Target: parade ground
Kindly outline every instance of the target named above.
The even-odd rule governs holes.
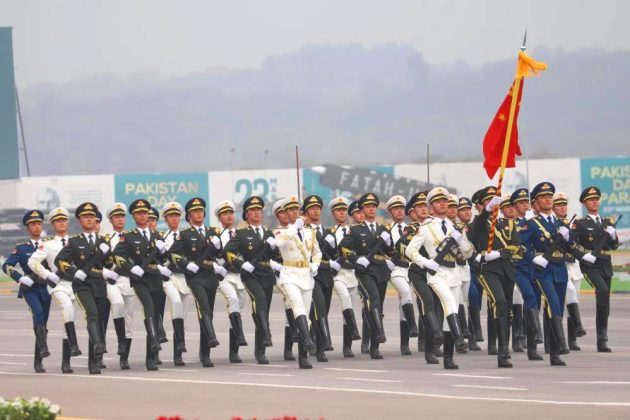
[[[578,341],[583,350],[563,356],[568,367],[550,367],[548,361],[528,362],[524,353],[512,354],[513,369],[497,369],[496,357],[485,354],[486,343],[481,343],[483,351],[454,356],[460,370],[446,372],[441,365],[427,365],[413,344],[413,356],[400,356],[397,299],[393,296],[386,298],[385,325],[388,341],[382,347],[384,360],[377,361],[359,353],[359,342],[354,343],[355,359],[344,359],[341,354],[341,313],[336,297],[331,308],[330,324],[336,349],[328,355],[329,363],[318,363],[312,358],[313,370],[299,370],[296,362],[285,362],[282,357],[284,313],[280,296],[274,296],[271,317],[274,346],[268,349],[269,365],[256,365],[253,355],[253,324],[247,315],[244,319],[249,347],[241,348],[242,365],[230,364],[227,357],[228,320],[218,299],[215,314],[215,324],[221,345],[211,353],[215,368],[202,368],[197,358],[198,326],[193,313],[189,313],[186,326],[188,352],[184,357],[187,367],[174,368],[172,361],[172,342],[165,343],[160,356],[164,363],[158,372],[147,372],[144,365],[144,334],[139,310],[136,316],[129,371],[119,371],[117,356],[111,352],[116,348],[113,327],[108,331],[109,353],[104,356],[107,367],[101,375],[87,375],[87,336],[83,319],[77,321],[79,339],[84,355],[71,359],[75,374],[63,375],[60,370],[62,322],[57,308],[51,311],[49,342],[52,356],[44,360],[47,374],[34,374],[32,367],[34,338],[26,305],[11,292],[0,295],[0,396],[44,397],[62,406],[64,417],[96,419],[154,419],[158,417],[179,415],[186,419],[281,418],[285,415],[314,419],[397,418],[488,418],[630,418],[630,295],[613,295],[609,331],[611,354],[596,353],[595,345],[594,296],[584,294],[580,305],[587,335]],[[165,323],[170,338],[172,330],[169,317]]]

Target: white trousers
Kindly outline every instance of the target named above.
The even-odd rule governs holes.
[[[247,292],[246,289],[239,290],[235,284],[230,282],[221,281],[218,288],[220,292],[223,296],[225,301],[226,307],[229,314],[237,312],[244,312],[245,308]]]
[[[112,319],[115,319],[124,317],[125,321],[125,334],[126,338],[132,338],[133,315],[134,307],[134,295],[123,295],[120,287],[107,283],[106,287],[107,289],[107,299],[109,300],[111,309]]]
[[[341,302],[342,311],[344,310],[351,309],[356,312],[356,308],[361,308],[361,303],[360,296],[358,290],[358,286],[352,287],[348,287],[344,281],[340,281],[334,280],[334,289]]]
[[[461,293],[461,285],[457,285],[451,288],[448,284],[448,276],[457,274],[453,271],[458,268],[440,267],[438,271],[435,275],[427,274],[427,283],[437,295],[443,308],[444,316],[443,331],[449,331],[447,320],[447,316],[458,313],[459,304],[462,300]]]
[[[575,279],[570,277],[567,283],[567,288],[565,301],[567,305],[574,303],[579,303],[579,297],[581,286],[582,277]]]
[[[287,300],[290,304],[293,311],[293,314],[296,319],[303,314],[308,318],[308,313],[309,313],[312,301],[312,289],[306,291],[296,284],[290,283],[285,283],[280,286]]]
[[[76,316],[76,310],[74,306],[74,301],[76,299],[73,293],[70,295],[66,289],[62,289],[58,290],[52,289],[54,293],[51,293],[51,296],[61,310],[62,320],[64,324],[68,322],[75,322]],[[65,328],[63,328],[63,339],[67,338]]]
[[[405,320],[404,313],[402,309],[402,306],[409,303],[413,303],[413,297],[407,276],[397,275],[390,278],[390,282],[397,291],[399,295],[399,311],[401,320]]]
[[[524,304],[524,300],[520,291],[520,290],[515,283],[515,285],[513,291],[513,300],[512,304],[515,305],[522,305]]]
[[[170,281],[163,283],[163,289],[170,305],[169,310],[172,319],[185,319],[186,315],[194,300],[192,293],[181,293],[174,283]]]

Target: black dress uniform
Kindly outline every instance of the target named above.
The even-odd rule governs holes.
[[[612,350],[607,345],[608,338],[607,334],[608,320],[610,308],[610,290],[613,273],[610,251],[618,248],[619,240],[616,232],[614,238],[607,232],[614,224],[612,218],[603,218],[598,215],[588,215],[575,221],[571,228],[578,246],[582,252],[593,254],[596,259],[594,263],[589,263],[583,259],[580,260],[580,268],[586,279],[596,291],[596,316],[597,346],[598,352],[609,352]],[[601,191],[596,187],[588,187],[580,194],[580,202],[584,203],[588,199],[601,197]]]
[[[156,241],[161,241],[160,235],[146,227],[142,229],[138,228],[125,232],[120,236],[120,240],[112,252],[115,263],[120,275],[129,276],[131,284],[143,308],[145,329],[147,333],[146,348],[146,364],[147,370],[157,370],[156,359],[158,352],[161,348],[158,336],[156,315],[163,300],[163,278],[157,266],[165,261],[163,256],[156,245]],[[148,201],[143,199],[137,199],[130,204],[129,210],[132,215],[137,212],[148,212],[150,208]]]
[[[335,258],[336,252],[323,238],[332,231],[319,225],[310,224],[310,227],[315,230],[319,247],[322,253],[322,258],[315,278],[315,284],[313,290],[313,297],[310,314],[313,337],[317,347],[316,352],[316,357],[318,362],[328,362],[324,351],[333,351],[331,336],[327,317],[329,312],[334,284],[334,273],[330,265],[330,260]],[[307,209],[316,206],[323,207],[323,200],[318,195],[310,195],[305,198],[301,207],[301,213],[306,214]]]
[[[392,253],[392,246],[384,243],[381,235],[387,229],[375,221],[371,223],[366,222],[352,226],[349,233],[344,237],[339,246],[343,255],[356,265],[355,273],[359,281],[359,289],[364,305],[371,332],[370,337],[370,356],[374,359],[382,359],[379,349],[379,344],[386,341],[382,320],[382,308],[390,275],[390,271],[386,263],[387,256]],[[359,210],[369,203],[378,206],[380,200],[374,193],[367,193],[360,198],[358,204]],[[369,263],[366,268],[360,264],[361,258],[368,259]]]
[[[238,229],[236,233],[224,247],[225,259],[227,264],[232,266],[241,272],[241,279],[249,294],[252,304],[252,314],[256,328],[255,333],[255,355],[259,364],[269,364],[265,354],[265,348],[273,345],[269,325],[269,311],[273,294],[273,288],[276,283],[276,276],[269,262],[271,258],[278,259],[277,252],[270,247],[266,240],[275,236],[269,229],[259,226],[255,228],[250,225],[246,228]],[[264,202],[261,197],[253,196],[246,200],[243,206],[243,219],[246,220],[246,214],[249,209],[264,209]],[[251,273],[243,269],[243,265],[247,263],[253,265],[254,269]]]
[[[214,227],[192,226],[190,228],[181,230],[178,238],[171,247],[169,256],[173,264],[185,270],[186,281],[195,298],[201,330],[200,345],[200,361],[205,368],[214,366],[210,359],[210,349],[216,347],[219,343],[212,323],[215,299],[220,277],[215,274],[214,265],[215,260],[220,254],[220,230]],[[192,210],[201,209],[206,210],[206,203],[202,198],[196,197],[188,201],[185,205],[185,211],[188,215]]]
[[[72,286],[78,302],[81,307],[86,313],[87,327],[89,337],[88,356],[89,374],[100,374],[99,362],[105,349],[104,322],[107,311],[107,298],[106,283],[103,277],[103,267],[111,268],[112,264],[109,247],[103,238],[92,232],[86,232],[69,238],[64,248],[60,251],[55,260],[55,264],[63,275],[72,279]],[[92,215],[96,217],[97,211],[96,205],[88,202],[78,206],[75,213],[77,219],[84,215]],[[79,270],[86,276],[83,280],[76,275]],[[102,243],[108,249],[105,254],[101,248]]]

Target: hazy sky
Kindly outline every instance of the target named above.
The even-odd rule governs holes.
[[[461,60],[474,65],[514,56],[525,28],[529,31],[528,46],[533,49],[540,45],[572,51],[583,47],[630,50],[630,1],[524,0],[467,1],[337,0],[300,1],[296,0],[224,0],[105,0],[0,0],[0,26],[13,26],[16,79],[21,87],[41,82],[60,83],[99,73],[110,73],[123,77],[142,72],[152,72],[168,77],[181,75],[217,66],[236,68],[259,67],[266,57],[294,51],[308,44],[339,43],[357,43],[368,46],[394,42],[412,45],[431,63],[450,63]]]

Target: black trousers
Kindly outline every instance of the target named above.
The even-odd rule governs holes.
[[[205,316],[213,318],[213,314],[215,302],[217,287],[204,285],[198,282],[190,282],[188,285],[195,299],[199,320]]]
[[[420,302],[419,307],[423,315],[428,312],[436,310],[433,308],[435,307],[432,290],[428,285],[427,282],[426,274],[417,272],[410,270],[409,273],[409,278],[412,284],[415,293]]]
[[[256,313],[264,312],[268,319],[273,293],[273,286],[267,287],[263,287],[260,282],[254,279],[242,279],[244,285],[250,297],[252,306],[252,313]]]
[[[318,283],[324,300],[325,308],[325,312],[319,312],[324,314],[324,316],[328,316],[330,309],[333,291],[334,286],[332,285],[328,286],[316,280],[315,283],[317,287]]]
[[[595,269],[583,269],[583,274],[585,278],[594,289],[596,296],[596,304],[597,306],[610,304],[610,292],[612,276],[608,275],[603,270]]]
[[[162,295],[164,295],[164,291],[156,291],[152,292],[147,284],[142,282],[135,282],[133,287],[136,294],[142,306],[144,318],[154,318],[158,312],[158,308],[162,301]]]
[[[362,298],[364,306],[368,311],[373,307],[378,308],[381,314],[388,283],[386,282],[379,282],[377,278],[374,274],[367,272],[363,273],[358,273],[357,277],[359,281],[359,292]]]
[[[327,316],[327,312],[325,296],[320,283],[316,281],[312,292],[312,302],[309,315],[310,319],[314,321],[318,320],[321,316],[325,317]]]
[[[513,299],[513,292],[515,283],[514,278],[507,273],[502,273],[498,270],[486,270],[482,267],[479,279],[483,287],[486,291],[490,300],[492,308],[492,313],[495,319],[498,317],[509,317],[511,310]]]

